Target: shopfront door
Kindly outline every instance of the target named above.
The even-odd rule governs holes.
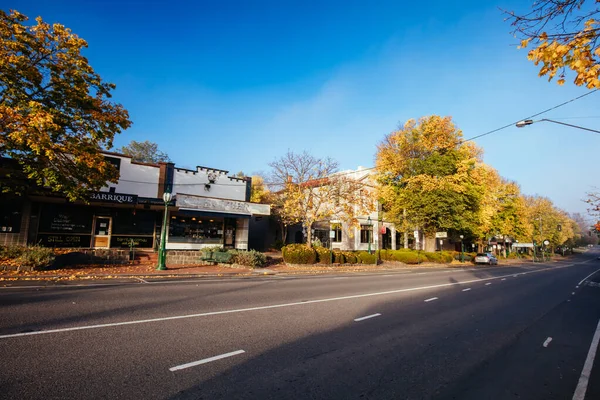
[[[110,248],[110,240],[112,225],[112,217],[96,216],[94,218],[94,234],[92,240],[92,247],[97,248]]]
[[[224,239],[224,248],[235,248],[235,240],[236,224],[236,220],[232,218],[225,218],[224,225],[225,230]]]

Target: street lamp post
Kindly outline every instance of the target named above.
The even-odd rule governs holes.
[[[172,198],[172,194],[169,192],[164,192],[163,199],[165,206],[163,221],[161,232],[161,240],[159,252],[158,263],[157,270],[167,270],[166,263],[166,240],[167,230],[166,230],[168,211],[168,206]]]
[[[461,240],[461,262],[465,263],[464,262],[464,247],[463,243],[464,235],[460,234],[462,235],[459,236]]]
[[[367,222],[367,226],[369,227],[367,232],[368,240],[368,253],[371,254],[371,243],[373,234],[372,229],[372,222],[370,216],[368,216]]]
[[[516,123],[515,126],[521,128],[530,125],[537,122],[542,122],[542,121],[554,123],[566,126],[584,130],[593,132],[598,133],[600,133],[600,131],[575,125],[565,123],[548,119],[541,119],[536,121],[529,119],[525,120],[523,120]]]

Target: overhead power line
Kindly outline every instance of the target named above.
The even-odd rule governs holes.
[[[545,110],[532,115],[528,117],[522,118],[517,121],[511,123],[498,128],[476,136],[461,141],[460,144],[465,142],[470,141],[486,136],[515,125],[518,122],[524,120],[531,119],[535,117],[556,109],[587,96],[599,90],[595,89],[591,91],[584,94],[552,107]]]

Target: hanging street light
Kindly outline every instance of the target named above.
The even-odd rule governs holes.
[[[523,120],[516,123],[516,127],[521,128],[532,124],[538,122],[542,122],[542,121],[554,123],[571,127],[597,133],[600,133],[600,131],[575,125],[565,123],[548,119],[542,119],[534,121],[535,120],[528,119],[527,120]]]

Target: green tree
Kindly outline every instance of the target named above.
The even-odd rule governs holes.
[[[428,237],[432,237],[436,230],[452,230],[463,233],[475,231],[477,227],[482,189],[478,184],[474,172],[480,162],[479,158],[480,150],[470,143],[462,143],[462,132],[454,126],[450,117],[442,117],[433,115],[416,120],[410,120],[400,129],[386,136],[379,145],[376,157],[376,166],[380,185],[379,196],[383,202],[386,218],[393,221],[404,231],[417,227],[423,229]]]
[[[9,13],[0,10],[0,156],[16,160],[22,167],[25,174],[31,181],[65,194],[71,199],[84,198],[87,191],[96,190],[105,185],[107,181],[114,182],[118,179],[118,172],[101,154],[101,148],[111,148],[114,136],[131,125],[127,111],[120,105],[108,101],[116,85],[103,82],[80,51],[88,45],[85,41],[60,24],[48,25],[39,16],[33,25],[26,25],[27,17],[14,10]],[[10,191],[16,189],[7,184],[1,190]]]
[[[548,76],[549,80],[553,79],[558,74],[557,84],[564,85],[566,69],[576,72],[574,84],[592,89],[600,89],[600,21],[596,19],[600,17],[600,0],[543,0],[534,2],[531,11],[520,14],[510,11],[506,13],[514,28],[513,34],[521,40],[521,47],[534,46],[528,53],[528,59],[536,65],[542,64],[539,72],[539,76]]]
[[[133,140],[126,146],[121,147],[118,151],[123,154],[131,156],[133,161],[149,163],[171,162],[169,155],[159,150],[156,143],[148,141],[138,142]]]

